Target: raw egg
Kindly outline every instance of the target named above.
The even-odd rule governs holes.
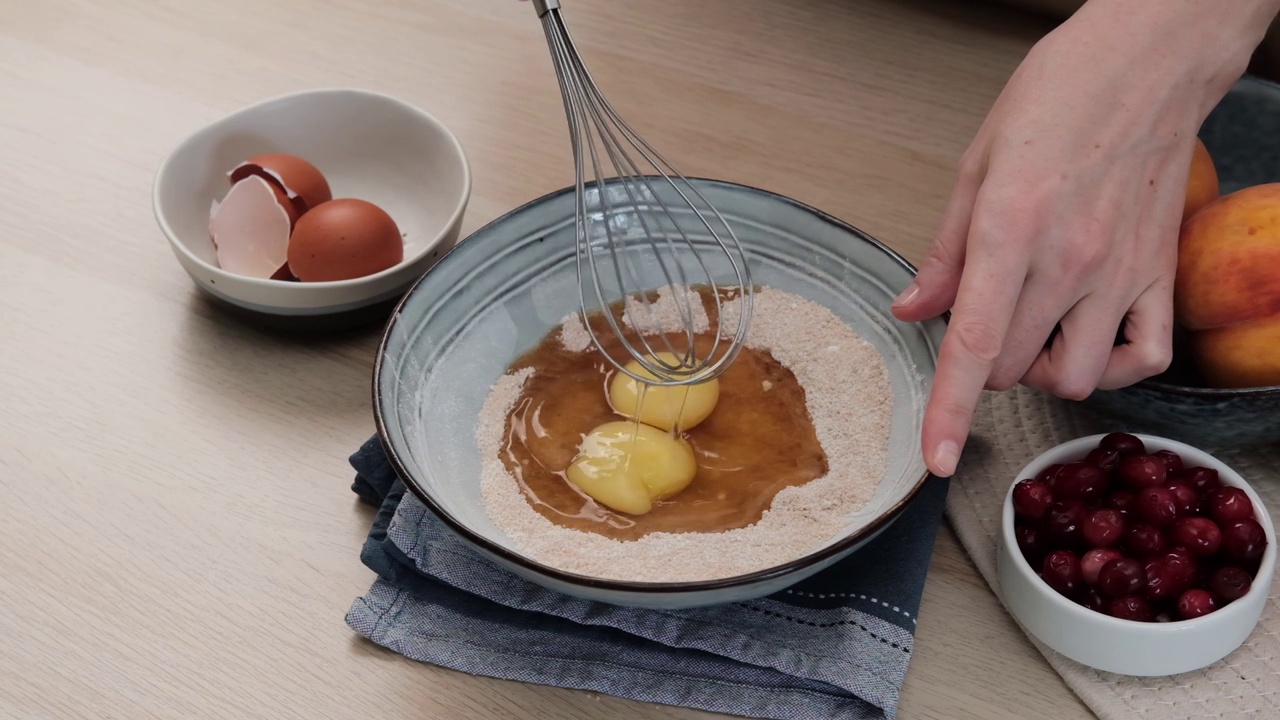
[[[681,386],[666,386],[641,383],[625,373],[615,374],[608,388],[608,398],[614,410],[623,415],[665,430],[679,429],[683,431],[693,428],[710,416],[719,399],[719,381],[714,378],[704,382]],[[669,351],[649,356],[649,361],[658,360],[657,364],[678,367],[682,366],[682,360]],[[625,366],[628,371],[656,382],[660,379],[634,359]]]
[[[697,468],[694,452],[687,441],[645,424],[625,421],[604,422],[583,438],[578,456],[566,471],[567,479],[593,499],[615,511],[635,515],[644,515],[652,509],[653,503],[681,492],[694,480]]]
[[[288,244],[288,265],[293,274],[303,283],[352,279],[371,275],[394,266],[403,260],[404,252],[403,238],[396,223],[385,211],[370,202],[352,198],[341,198],[316,205],[298,219]]]

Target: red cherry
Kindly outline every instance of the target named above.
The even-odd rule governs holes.
[[[1138,497],[1137,505],[1138,515],[1148,523],[1156,527],[1164,527],[1172,523],[1178,516],[1178,509],[1173,493],[1165,487],[1148,487],[1141,491]]]
[[[1196,563],[1195,559],[1185,548],[1179,547],[1175,547],[1158,554],[1156,557],[1163,560],[1174,560],[1186,563],[1188,567],[1194,569]]]
[[[1060,498],[1079,500],[1086,503],[1091,503],[1101,498],[1107,488],[1108,480],[1105,472],[1093,464],[1085,462],[1076,462],[1065,465],[1058,473],[1054,483],[1054,495]]]
[[[1012,493],[1012,503],[1015,514],[1020,517],[1031,520],[1039,520],[1043,518],[1053,503],[1053,495],[1048,485],[1040,481],[1032,479],[1019,481],[1014,487]]]
[[[1131,525],[1126,535],[1126,546],[1136,555],[1146,557],[1160,552],[1166,548],[1167,541],[1163,533],[1157,528],[1144,524]]]
[[[1082,578],[1087,585],[1096,585],[1101,568],[1112,560],[1118,560],[1124,557],[1119,551],[1112,548],[1095,548],[1082,555],[1081,562]]]
[[[1124,534],[1125,526],[1125,521],[1121,512],[1113,508],[1101,508],[1087,515],[1082,525],[1082,534],[1085,541],[1092,547],[1099,548],[1113,545],[1120,541]]]
[[[1040,565],[1047,550],[1042,535],[1038,529],[1030,525],[1021,524],[1015,526],[1014,532],[1017,544],[1024,558],[1034,567]]]
[[[1105,613],[1106,601],[1096,588],[1091,587],[1086,589],[1077,602],[1090,610],[1100,613]]]
[[[1187,481],[1173,480],[1165,487],[1172,493],[1179,517],[1186,517],[1200,514],[1202,507],[1201,495]]]
[[[1208,518],[1200,517],[1191,517],[1177,519],[1172,528],[1172,538],[1175,543],[1187,549],[1190,554],[1197,557],[1207,557],[1216,553],[1223,543],[1223,535],[1218,525]]]
[[[1137,494],[1132,491],[1124,489],[1120,489],[1112,492],[1106,499],[1105,504],[1110,507],[1120,510],[1123,513],[1134,513],[1136,510]]]
[[[1052,489],[1056,481],[1057,476],[1063,466],[1062,464],[1054,464],[1049,466],[1036,475],[1035,479],[1047,485]]]
[[[1257,561],[1262,555],[1266,546],[1265,531],[1259,523],[1252,518],[1230,522],[1222,527],[1221,538],[1221,546],[1225,555],[1238,561]]]
[[[1150,622],[1153,618],[1153,613],[1150,605],[1145,598],[1134,595],[1112,599],[1107,605],[1107,613],[1116,618],[1141,622]]]
[[[1085,457],[1085,461],[1094,465],[1109,474],[1115,471],[1118,466],[1120,455],[1117,451],[1098,447],[1090,451]]]
[[[1167,479],[1167,467],[1161,459],[1151,455],[1126,455],[1121,458],[1118,472],[1121,478],[1133,488],[1139,490],[1149,487],[1163,485]]]
[[[1171,581],[1173,586],[1185,589],[1195,585],[1197,578],[1197,566],[1195,560],[1184,551],[1180,554],[1168,553],[1162,558],[1163,569],[1169,573],[1167,580]]]
[[[1100,592],[1107,596],[1118,597],[1133,594],[1141,590],[1146,583],[1146,578],[1144,568],[1138,561],[1128,558],[1122,558],[1115,560],[1111,560],[1101,568],[1098,575],[1097,586]]]
[[[1111,450],[1117,452],[1120,456],[1142,454],[1146,452],[1145,446],[1141,439],[1131,434],[1123,433],[1111,433],[1101,438],[1098,447],[1104,450]]]
[[[1211,556],[1213,557],[1195,558],[1194,563],[1195,570],[1191,587],[1199,587],[1203,588],[1208,587],[1213,574],[1221,565],[1221,556]]]
[[[1187,469],[1180,473],[1179,478],[1190,483],[1196,490],[1204,494],[1221,486],[1218,472],[1214,469],[1201,467],[1193,467]]]
[[[1153,454],[1165,463],[1167,470],[1167,474],[1171,476],[1181,472],[1184,466],[1181,456],[1171,450],[1160,450]]]
[[[1081,588],[1083,580],[1080,562],[1075,554],[1067,550],[1057,550],[1050,553],[1044,560],[1042,573],[1045,581],[1052,588],[1061,594],[1070,597],[1075,595]]]
[[[1082,541],[1082,525],[1086,510],[1085,506],[1081,501],[1068,499],[1055,502],[1052,506],[1042,522],[1041,528],[1048,542],[1058,547],[1074,548],[1080,545]]]
[[[1177,604],[1178,616],[1183,619],[1191,619],[1198,618],[1213,612],[1218,608],[1210,592],[1202,589],[1191,589],[1183,593],[1179,598]]]
[[[1170,553],[1163,557],[1148,560],[1144,567],[1146,579],[1145,594],[1150,600],[1159,601],[1174,598],[1191,586],[1195,575],[1195,567],[1189,558]]]
[[[1254,510],[1251,500],[1245,491],[1238,487],[1224,486],[1214,490],[1208,494],[1207,505],[1210,517],[1220,524],[1224,526],[1231,522],[1239,520],[1250,519],[1254,518]]]
[[[1220,605],[1225,605],[1238,599],[1247,594],[1251,587],[1252,579],[1248,572],[1238,567],[1228,566],[1219,569],[1214,573],[1209,582],[1209,589]]]

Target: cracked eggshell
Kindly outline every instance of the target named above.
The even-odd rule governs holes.
[[[313,208],[332,199],[332,193],[326,178],[316,166],[301,157],[285,153],[265,153],[251,157],[228,173],[232,186],[248,177],[257,176],[271,183],[284,192],[293,205],[297,216],[301,216]]]
[[[286,199],[282,202],[279,191],[265,180],[255,175],[235,183],[222,201],[214,204],[209,223],[209,230],[220,267],[235,274],[262,279],[284,279],[277,276],[282,272],[287,272],[288,246],[294,218],[291,205]]]

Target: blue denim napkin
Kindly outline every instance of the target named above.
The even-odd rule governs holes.
[[[544,589],[496,566],[444,526],[398,479],[375,436],[349,459],[357,474],[351,490],[380,508],[360,557],[379,576],[368,593],[354,602],[345,619],[350,627],[365,638],[407,657],[472,674],[597,692],[631,699],[771,720],[893,719],[913,645],[915,621],[938,526],[943,516],[948,480],[932,477],[895,523],[860,552],[785,591],[761,600],[680,611],[634,609],[583,600]]]

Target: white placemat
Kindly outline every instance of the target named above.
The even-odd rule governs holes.
[[[1214,720],[1254,720],[1280,718],[1280,606],[1277,602],[1280,575],[1270,589],[1268,604],[1260,623],[1248,640],[1234,653],[1207,669],[1175,676],[1156,678],[1137,678],[1096,671],[1068,659],[1030,638],[1051,664],[1101,720],[1165,720],[1191,718]],[[1125,428],[1097,417],[1080,406],[1022,388],[1003,393],[986,393],[980,403],[974,429],[948,497],[947,514],[962,543],[997,596],[996,541],[1003,498],[1016,473],[1041,452],[1073,438]],[[1259,493],[1276,523],[1280,523],[1280,446],[1244,450],[1203,447],[1242,474]]]

